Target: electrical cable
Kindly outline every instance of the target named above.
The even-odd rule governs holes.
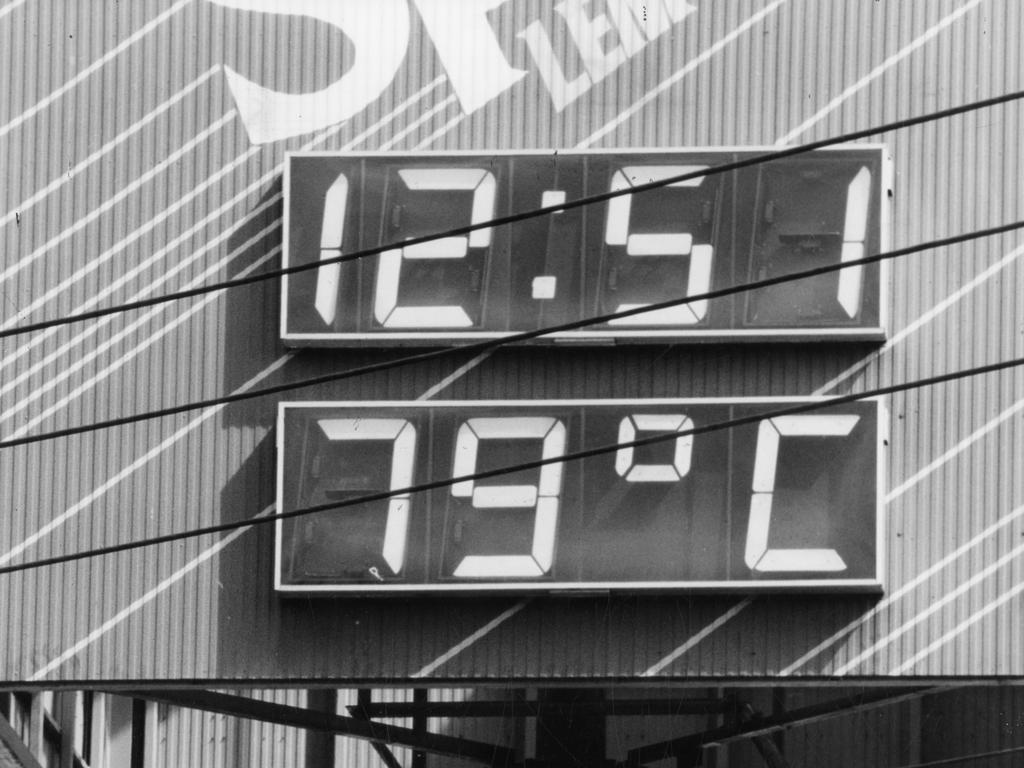
[[[0,339],[146,307],[226,289],[270,280],[289,275],[377,255],[385,251],[413,246],[448,237],[452,237],[603,202],[620,196],[636,194],[694,179],[736,170],[810,152],[816,150],[977,110],[1006,103],[1024,98],[1024,90],[1010,93],[872,127],[809,143],[757,155],[737,161],[724,163],[701,170],[669,177],[618,190],[610,191],[460,227],[441,232],[387,244],[305,264],[295,265],[241,278],[237,278],[113,306],[0,330]]]
[[[244,520],[221,523],[153,537],[0,567],[0,575],[33,569],[231,530],[294,518],[436,489],[569,461],[577,461],[627,448],[635,448],[725,429],[731,429],[769,419],[817,410],[1004,370],[1024,365],[1024,357],[1013,359],[851,394],[807,402],[680,431],[662,432],[646,437],[582,450],[557,456],[389,490],[337,501]]]
[[[955,757],[922,762],[900,766],[899,768],[936,768],[940,766],[947,766],[961,764],[979,760],[979,759],[986,758],[1003,756],[1020,752],[1024,752],[1024,746],[1018,746],[998,750],[976,753]]]
[[[1022,228],[1024,222],[1017,222],[834,265],[830,265],[632,309],[454,348],[441,349],[314,378],[80,426],[0,442],[0,449],[136,422],[338,380],[455,353],[477,351],[651,311],[775,285],[908,254]],[[273,279],[284,275],[374,255],[391,248],[403,247],[597,203],[625,194],[635,194],[690,179],[725,172],[794,155],[1023,98],[1023,90],[818,141],[616,191],[608,192],[393,244],[365,250],[330,259],[205,286],[191,290],[2,331],[0,338],[232,287]],[[872,391],[779,411],[776,415],[792,413],[1004,369],[1024,363],[1022,358]],[[577,460],[593,455],[680,437],[681,433],[671,433],[558,458],[430,484],[418,491],[560,461]],[[58,562],[107,553],[282,519],[280,514],[259,520],[219,525],[127,544],[51,559]],[[385,498],[402,490],[327,506],[333,508]],[[691,433],[741,425],[726,421],[719,426],[709,425]],[[321,509],[294,510],[286,515],[311,514]],[[0,568],[0,573],[23,569],[31,564]],[[39,560],[34,568],[53,563]],[[771,418],[767,413],[756,418]]]
[[[755,290],[850,268],[857,267],[932,249],[1017,230],[1024,229],[1024,219],[1011,223],[939,239],[916,245],[835,264],[831,264],[693,295],[533,330],[521,332],[456,347],[445,347],[329,374],[232,394],[76,426],[0,441],[0,449],[40,442],[178,414],[184,412],[267,396],[283,392],[337,381],[460,353],[477,353],[510,344],[657,310]]]

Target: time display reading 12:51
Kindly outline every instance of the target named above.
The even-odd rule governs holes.
[[[278,430],[278,510],[285,512],[394,491],[390,497],[277,521],[277,588],[284,592],[339,592],[373,594],[446,591],[705,590],[812,589],[878,591],[881,585],[878,541],[880,404],[876,400],[821,407],[805,413],[772,416],[772,412],[800,400],[734,399],[447,402],[285,403],[280,408]],[[428,491],[410,493],[412,486],[558,457],[598,446],[616,446],[661,433],[666,440],[474,480],[465,479]],[[690,430],[747,416],[749,424],[691,435]]]
[[[880,251],[885,243],[887,167],[882,147],[867,145],[824,150],[720,174],[715,173],[582,207],[402,248],[404,241],[597,194],[700,171],[758,154],[755,150],[630,151],[415,154],[298,153],[288,155],[285,174],[285,265],[316,263],[364,249],[397,244],[377,255],[290,275],[283,281],[282,335],[291,345],[422,344],[471,342],[632,309],[758,280],[857,259]],[[813,339],[882,340],[884,268],[870,264],[715,299],[644,312],[578,330],[556,333],[545,340],[674,339],[728,340]]]

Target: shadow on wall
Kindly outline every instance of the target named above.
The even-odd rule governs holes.
[[[224,298],[223,355],[223,393],[233,393],[255,377],[260,377],[259,385],[266,386],[280,380],[277,373],[266,375],[265,371],[284,354],[285,350],[279,339],[279,311],[280,279],[271,279],[247,285],[228,289]],[[275,203],[257,216],[246,216],[230,237],[227,244],[228,253],[236,254],[231,261],[230,272],[225,278],[233,279],[262,273],[280,268],[282,263],[280,252],[282,240],[281,222],[283,209],[281,203]],[[262,400],[238,402],[226,409],[227,425],[272,423],[274,409]],[[276,178],[253,207],[257,209],[282,191],[281,178]]]

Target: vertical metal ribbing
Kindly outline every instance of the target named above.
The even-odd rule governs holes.
[[[0,229],[2,321],[59,316],[102,296],[102,304],[277,264],[282,152],[315,140],[308,135],[252,147],[225,81],[224,65],[283,91],[316,91],[343,73],[355,54],[343,35],[309,19],[244,12],[199,0],[139,34],[175,2],[99,3],[87,13],[57,0],[28,0],[0,19],[0,127],[18,122],[0,138],[2,216],[55,184]],[[559,112],[518,34],[536,19],[549,31],[570,74],[582,65],[552,4],[506,3],[490,15],[497,46],[527,77],[473,114],[465,115],[417,15],[404,61],[388,90],[361,114],[324,132],[315,148],[483,148],[756,144],[805,141],[1020,88],[1021,9],[1013,2],[898,4],[789,0],[731,38],[768,0],[694,4],[697,10]],[[1021,522],[999,523],[1021,505],[1019,401],[1024,379],[1012,372],[891,397],[886,533],[889,602],[756,599],[665,668],[667,676],[883,674],[968,675],[1021,674],[1020,602],[1007,596],[1021,580],[1020,558],[985,571],[1020,544]],[[95,679],[401,677],[432,663],[513,603],[484,600],[442,613],[412,606],[421,623],[410,625],[404,606],[318,605],[312,619],[270,591],[271,536],[265,531],[241,534],[216,552],[213,538],[0,578],[0,611],[13,618],[0,641],[0,679]],[[784,395],[866,388],[1020,355],[1024,309],[1014,235],[900,259],[891,267],[891,344],[879,352],[836,345],[729,349],[693,347],[500,352],[456,382],[440,396],[479,398]],[[257,514],[273,500],[272,402],[263,400],[0,453],[0,558],[55,520],[56,524],[13,561]],[[275,288],[264,285],[0,343],[0,435],[41,430],[136,412],[381,358],[373,351],[303,354],[281,363]],[[440,668],[441,677],[498,678],[516,674],[591,678],[638,676],[734,608],[736,598],[561,606],[530,605]],[[901,246],[1016,218],[1021,200],[1020,107],[1010,105],[883,136],[893,155],[892,243]],[[452,371],[454,363],[438,362],[304,392],[294,398],[416,398]],[[291,636],[306,621],[333,639],[329,644]],[[958,546],[991,529],[974,547],[938,567]]]

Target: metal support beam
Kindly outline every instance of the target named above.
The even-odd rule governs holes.
[[[365,708],[370,702],[371,691],[368,689],[360,689],[358,692],[358,701],[357,705],[351,705],[347,707],[350,715],[360,720],[369,721],[370,717],[365,714]],[[386,768],[403,768],[401,764],[391,750],[384,744],[377,742],[371,742],[371,746],[385,764]]]
[[[663,716],[715,714],[727,714],[735,707],[734,702],[724,699],[668,699],[581,701],[575,703],[512,699],[497,701],[425,702],[377,702],[367,704],[364,710],[371,718],[407,718],[422,715],[428,718],[495,717],[535,717],[539,715],[565,715],[569,714],[619,716]]]
[[[335,761],[335,735],[326,732],[312,731],[306,735],[305,744],[305,768],[333,768]],[[309,689],[306,696],[306,706],[309,710],[337,714],[337,689]]]
[[[790,765],[774,741],[769,736],[763,735],[752,737],[753,744],[763,759],[767,768],[790,768]]]
[[[28,732],[26,742],[31,753],[40,761],[45,760],[44,739],[44,726],[46,718],[46,713],[43,704],[43,698],[40,692],[34,692],[31,699],[28,727]]]
[[[893,704],[932,693],[940,692],[943,688],[911,689],[902,688],[873,691],[796,709],[781,714],[758,718],[734,725],[729,725],[629,750],[627,763],[633,765],[642,764],[686,753],[694,747],[714,742],[765,735],[780,729],[802,725],[856,711]]]
[[[145,768],[146,760],[145,748],[147,739],[146,729],[147,711],[146,702],[138,698],[132,698],[130,749],[130,768]]]
[[[789,763],[785,758],[778,742],[769,735],[761,734],[751,736],[752,742],[768,768],[790,768]],[[763,720],[763,715],[757,711],[749,703],[743,705],[740,711],[741,722],[745,723],[756,722]],[[773,702],[773,716],[781,716],[785,710],[776,707]],[[776,737],[780,734],[776,732]]]
[[[25,768],[41,768],[40,764],[32,754],[27,745],[23,743],[19,735],[10,724],[6,718],[0,715],[0,758],[8,758],[18,761],[13,764]]]
[[[138,698],[161,702],[176,706],[214,712],[231,716],[253,719],[310,730],[324,731],[379,743],[400,745],[430,753],[465,759],[503,768],[513,763],[514,753],[508,748],[465,739],[429,733],[421,735],[412,730],[355,718],[255,700],[246,697],[201,690],[156,689],[145,691],[132,691],[125,694]]]
[[[418,688],[413,691],[414,699],[414,703],[419,708],[413,718],[413,730],[417,733],[427,733],[428,719],[424,712],[424,707],[428,701],[427,689]],[[411,768],[426,768],[426,754],[420,750],[413,751]]]
[[[74,737],[77,713],[76,700],[76,692],[66,691],[60,694],[59,703],[60,749],[58,763],[60,768],[74,768]]]

